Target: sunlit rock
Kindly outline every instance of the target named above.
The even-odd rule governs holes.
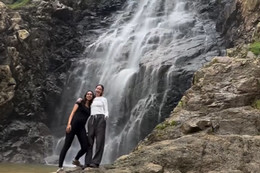
[[[22,30],[18,30],[18,35],[21,40],[24,40],[29,37],[30,34],[27,30],[23,29]]]

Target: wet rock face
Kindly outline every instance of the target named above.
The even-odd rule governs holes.
[[[196,8],[202,13],[204,13],[204,17],[214,19],[216,22],[216,28],[218,32],[220,32],[225,39],[225,43],[227,47],[232,47],[240,44],[247,43],[252,41],[252,36],[255,32],[256,26],[260,19],[260,15],[256,12],[260,9],[259,3],[260,5],[259,0],[223,0],[221,1],[214,0],[210,1],[202,1],[202,4]]]
[[[74,1],[66,0],[61,0],[60,2],[64,3],[66,5],[75,9],[88,10],[99,13],[100,14],[109,14],[112,12],[113,12],[118,9],[123,5],[126,0],[108,0],[110,1],[104,0],[78,0]]]
[[[223,33],[223,35],[226,39],[226,43],[228,47],[233,47],[233,46],[254,41],[252,35],[254,35],[255,29],[256,31],[256,26],[258,23],[260,19],[260,14],[256,11],[259,11],[260,5],[259,6],[260,2],[259,0],[226,0],[228,1],[223,1],[216,4],[216,8],[222,8],[224,9],[224,13],[220,14],[218,18],[218,22],[216,26],[219,32]]]
[[[42,123],[29,122],[19,121],[14,121],[6,127],[0,127],[1,131],[0,133],[3,138],[4,143],[1,140],[1,154],[2,156],[0,161],[5,161],[19,163],[45,163],[44,158],[46,156],[52,152],[53,143],[53,137],[49,135],[50,132],[47,126]]]

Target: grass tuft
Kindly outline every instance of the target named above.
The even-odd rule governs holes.
[[[260,110],[260,100],[255,100],[252,105],[254,108]]]
[[[256,43],[252,43],[249,48],[250,51],[253,52],[256,56],[260,55],[260,42],[254,42]]]
[[[14,9],[18,9],[25,6],[26,5],[31,1],[29,0],[18,0],[14,3],[9,5],[8,4],[9,8]]]
[[[171,126],[175,126],[176,125],[176,121],[172,120],[174,121],[169,122],[167,121],[160,124],[156,126],[156,129],[161,130],[165,129],[167,127]]]

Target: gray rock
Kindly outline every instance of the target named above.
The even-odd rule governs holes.
[[[57,165],[59,160],[59,156],[57,155],[51,155],[53,156],[49,156],[44,159],[46,164],[49,165]]]
[[[253,52],[249,51],[248,50],[247,57],[248,58],[255,58],[256,57]]]
[[[50,132],[46,126],[42,123],[28,122],[14,121],[7,127],[3,128],[3,134],[5,143],[3,143],[2,147],[2,151],[6,151],[3,154],[3,161],[15,162],[20,163],[45,163],[44,158],[52,152],[53,138],[50,134]]]

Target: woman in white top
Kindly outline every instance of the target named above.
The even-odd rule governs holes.
[[[106,121],[109,115],[108,114],[108,107],[107,100],[103,95],[104,90],[104,86],[100,84],[96,85],[95,94],[96,96],[91,105],[91,115],[89,120],[88,121],[88,136],[89,142],[91,146],[91,153],[93,148],[94,140],[96,141],[96,148],[95,153],[91,161],[90,167],[95,167],[95,168],[99,167],[100,162],[101,162],[104,149],[105,141]]]

